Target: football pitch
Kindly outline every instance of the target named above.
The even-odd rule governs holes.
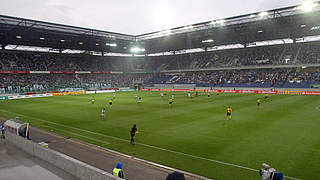
[[[8,118],[20,117],[19,119],[30,123],[31,125],[111,149],[143,159],[215,179],[222,180],[253,180],[260,179],[258,171],[264,161],[284,173],[287,179],[306,179],[313,180],[320,179],[320,96],[286,95],[270,95],[268,100],[263,100],[261,109],[257,110],[257,98],[264,95],[246,94],[223,94],[217,95],[212,93],[209,99],[204,93],[192,99],[182,92],[175,94],[175,101],[170,109],[168,103],[170,92],[162,99],[159,92],[141,92],[137,93],[142,97],[142,103],[138,105],[138,101],[135,97],[135,92],[116,93],[112,108],[109,108],[108,100],[112,98],[112,93],[95,95],[95,103],[91,104],[92,95],[62,96],[42,98],[0,101],[0,116]],[[136,145],[130,145],[129,131],[133,124],[136,124],[139,132],[136,136]],[[231,121],[226,119],[226,109],[229,105],[233,109]],[[105,119],[101,117],[102,107],[107,107]]]

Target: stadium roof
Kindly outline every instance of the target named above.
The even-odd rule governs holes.
[[[140,52],[143,54],[149,54],[163,52],[177,51],[187,49],[194,49],[199,48],[204,49],[216,46],[235,44],[240,44],[245,46],[259,41],[280,40],[290,39],[294,41],[297,39],[312,36],[320,36],[320,2],[315,2],[308,6],[294,6],[272,10],[264,12],[260,12],[206,22],[171,29],[163,31],[149,33],[136,36],[98,30],[51,23],[26,19],[7,16],[0,16],[0,44],[4,46],[9,45],[44,47],[65,50],[65,49],[82,50],[109,53],[107,52],[130,54],[133,47],[138,47],[146,50]]]

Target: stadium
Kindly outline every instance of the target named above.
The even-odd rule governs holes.
[[[45,167],[59,170],[46,178],[53,179],[60,174],[60,179],[118,179],[111,174],[115,164],[121,161],[126,179],[135,180],[166,179],[167,175],[176,172],[183,173],[186,179],[196,179],[251,180],[264,178],[263,170],[276,169],[274,179],[280,179],[280,174],[286,179],[296,179],[313,180],[320,179],[318,171],[320,167],[320,21],[320,2],[316,1],[293,6],[209,21],[138,35],[125,34],[9,16],[0,14],[0,124],[6,129],[1,142],[2,147],[8,146],[0,158],[5,159],[6,152],[26,153],[29,159],[33,157],[50,164]],[[18,169],[6,169],[5,164],[0,170],[0,175],[5,174],[14,179],[19,176],[10,176],[10,172],[14,174]],[[42,174],[34,171],[33,177]],[[136,124],[136,131],[131,127]],[[270,165],[266,168],[263,163]]]

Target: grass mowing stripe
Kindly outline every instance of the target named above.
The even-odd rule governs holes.
[[[184,153],[163,148],[150,145],[141,143],[135,143],[138,145],[160,150],[177,154],[182,155],[193,158],[198,159],[204,160],[220,164],[230,166],[248,170],[258,172],[259,170],[235,164],[225,162],[217,160],[205,158],[204,157],[196,156],[189,154]],[[0,110],[2,112],[9,113],[17,115],[24,117],[28,117],[39,121],[53,124],[67,128],[68,128],[84,132],[97,135],[106,137],[126,142],[131,142],[128,140],[123,139],[116,137],[107,135],[99,133],[93,132],[86,130],[65,125],[48,121],[41,119],[29,116],[25,116],[25,115],[8,111],[2,110]],[[300,180],[300,179],[288,176],[284,176],[289,179]]]

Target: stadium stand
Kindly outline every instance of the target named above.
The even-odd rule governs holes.
[[[198,53],[166,56],[150,57],[104,57],[82,54],[63,54],[38,52],[10,51],[4,50],[0,51],[1,68],[0,71],[60,71],[67,72],[71,71],[71,74],[13,74],[9,75],[5,74],[0,74],[0,87],[2,92],[21,92],[32,91],[55,90],[68,87],[89,89],[90,88],[132,87],[135,81],[143,82],[145,84],[197,84],[197,86],[216,87],[261,87],[266,88],[270,87],[293,88],[309,88],[314,84],[320,84],[319,71],[315,68],[309,68],[307,72],[303,69],[299,68],[275,68],[279,65],[307,65],[320,63],[320,42],[313,42],[293,45],[268,46],[251,48],[222,50],[203,53]],[[77,71],[104,72],[139,72],[136,74],[73,74]],[[212,68],[225,68],[250,67],[255,67],[250,70],[232,70],[228,69],[215,71],[208,71]],[[263,66],[273,65],[274,69],[261,69]],[[193,72],[177,73],[182,70],[192,70]],[[176,73],[175,74],[165,73],[166,69]],[[138,74],[147,71],[156,73],[142,74]]]

